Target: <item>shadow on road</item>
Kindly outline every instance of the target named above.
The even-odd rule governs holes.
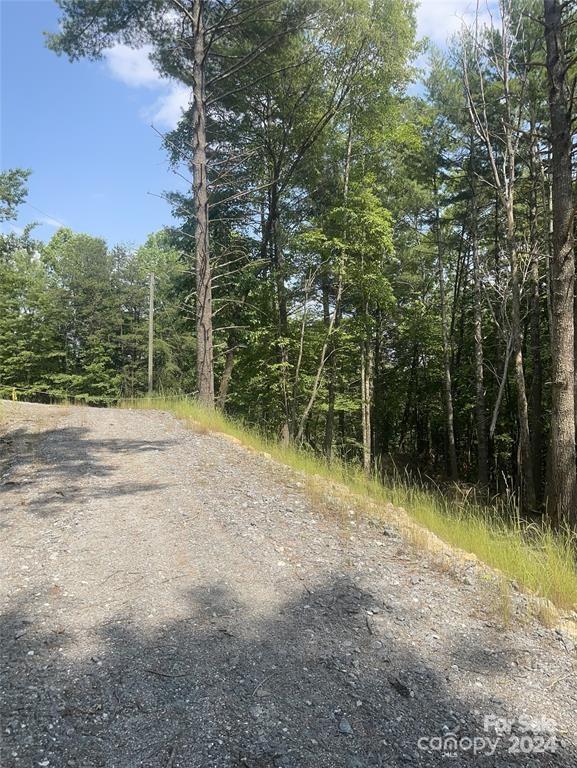
[[[162,484],[143,482],[137,479],[130,483],[109,483],[117,467],[116,457],[125,454],[138,454],[164,451],[174,443],[170,440],[144,441],[128,437],[121,439],[90,439],[90,430],[80,427],[65,427],[36,432],[18,428],[4,434],[0,437],[0,493],[13,492],[24,492],[27,496],[25,502],[27,511],[40,515],[46,515],[57,511],[63,501],[80,501],[86,496],[82,484],[89,478],[109,478],[101,487],[90,485],[90,498],[121,496],[161,489]]]
[[[559,746],[556,755],[507,754],[507,738],[494,755],[474,754],[467,738],[494,736],[483,732],[483,715],[520,716],[476,687],[459,696],[453,676],[426,663],[416,647],[404,645],[394,637],[394,619],[379,622],[379,602],[346,577],[329,577],[323,587],[296,597],[269,616],[259,618],[220,582],[185,594],[186,617],[151,628],[130,615],[118,615],[79,638],[65,626],[53,625],[44,605],[52,599],[49,594],[25,596],[3,617],[0,632],[3,652],[2,689],[3,767],[42,766],[181,768],[239,766],[251,768],[430,766],[577,766],[574,745]],[[464,746],[453,756],[418,748],[419,739],[444,736],[452,730]],[[41,629],[38,615],[44,613],[45,625]]]

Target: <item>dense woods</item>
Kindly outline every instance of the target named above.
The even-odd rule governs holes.
[[[362,465],[367,473],[387,473],[395,467],[413,475],[475,484],[481,492],[516,495],[525,514],[546,514],[553,523],[576,522],[574,312],[575,85],[577,81],[577,8],[559,0],[502,0],[491,22],[464,26],[445,54],[416,42],[413,4],[405,0],[121,0],[101,3],[61,0],[62,26],[48,41],[50,48],[71,58],[96,57],[113,44],[151,45],[154,66],[191,89],[191,109],[163,140],[170,163],[190,184],[190,195],[165,192],[182,226],[157,232],[136,250],[61,228],[47,244],[35,241],[33,229],[2,237],[0,245],[0,394],[40,399],[71,398],[98,405],[147,393],[149,274],[155,274],[154,392],[196,394],[207,407],[218,407],[286,440]],[[2,218],[11,219],[25,195],[27,171],[15,170],[1,175]],[[427,58],[424,76],[415,64]]]

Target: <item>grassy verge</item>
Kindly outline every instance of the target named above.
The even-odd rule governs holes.
[[[403,508],[412,520],[438,537],[446,544],[472,554],[528,591],[549,600],[559,609],[577,609],[577,565],[574,533],[559,534],[538,526],[522,526],[508,521],[495,510],[484,508],[472,502],[454,502],[441,493],[428,491],[399,480],[384,483],[367,478],[354,468],[338,462],[328,463],[310,451],[288,447],[215,411],[207,411],[192,399],[145,399],[124,402],[126,407],[167,410],[179,418],[208,432],[220,432],[233,437],[249,448],[269,454],[272,458],[317,481],[324,481],[344,488],[367,513],[374,514],[389,504]]]

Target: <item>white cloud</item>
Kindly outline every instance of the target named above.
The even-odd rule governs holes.
[[[116,79],[132,87],[139,87],[156,88],[163,85],[163,80],[154,67],[150,59],[151,47],[146,45],[138,49],[134,49],[126,45],[120,44],[104,51],[104,58],[110,74]]]
[[[183,111],[189,107],[191,98],[190,89],[177,83],[171,83],[168,91],[159,97],[150,108],[143,110],[143,116],[154,124],[157,124],[169,128],[174,128],[182,116]]]
[[[65,224],[58,220],[50,216],[43,216],[39,219],[39,223],[57,229],[67,226]]]
[[[182,111],[188,107],[190,102],[190,93],[188,88],[173,80],[161,77],[154,67],[150,59],[151,47],[146,45],[138,49],[133,49],[125,45],[118,45],[104,51],[104,57],[107,70],[111,76],[128,86],[134,88],[144,88],[157,91],[158,95],[152,104],[141,110],[140,114],[142,118],[163,128],[174,129],[182,115]]]
[[[470,24],[474,22],[477,5],[476,0],[420,0],[420,5],[417,10],[417,20],[419,36],[428,36],[430,40],[438,45],[444,45],[450,36],[459,31],[463,22]],[[479,9],[481,23],[487,23],[490,18],[490,8],[495,5],[495,0],[480,0]]]

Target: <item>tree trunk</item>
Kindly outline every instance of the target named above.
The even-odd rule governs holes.
[[[412,416],[413,406],[413,400],[416,399],[416,391],[417,387],[416,380],[416,376],[419,360],[419,351],[418,342],[414,341],[413,350],[411,361],[411,366],[406,391],[406,399],[402,417],[399,426],[398,452],[402,453],[406,450],[405,445],[405,440],[408,434],[410,439],[410,431],[413,420]]]
[[[283,419],[280,432],[283,443],[288,444],[292,436],[291,431],[290,407],[288,389],[288,317],[287,294],[285,279],[285,263],[281,232],[278,185],[276,180],[277,174],[275,169],[270,192],[270,227],[272,262],[278,315],[278,346],[280,382],[283,410]]]
[[[518,463],[522,507],[533,511],[536,507],[536,501],[531,450],[531,445],[522,344],[520,297],[520,277],[517,246],[514,231],[513,201],[510,197],[507,209],[507,242],[510,260],[511,282],[511,320],[512,352],[514,364],[517,393],[517,404],[519,428]]]
[[[452,480],[457,480],[458,472],[454,428],[454,418],[451,375],[451,355],[447,323],[447,317],[444,280],[444,271],[440,224],[440,215],[438,205],[435,212],[437,247],[437,257],[442,333],[444,373],[444,388],[446,431],[447,435],[449,475]]]
[[[328,351],[329,363],[327,393],[327,411],[325,424],[324,447],[324,453],[330,461],[332,455],[334,427],[334,418],[336,387],[335,385],[337,368],[336,357],[336,346],[332,338]],[[343,197],[345,204],[348,198],[352,153],[352,114],[349,110],[343,184]],[[323,314],[325,326],[330,324],[330,312],[329,308],[330,298],[330,279],[327,275],[323,285]],[[334,326],[336,330],[339,326],[340,312],[340,306],[335,317]]]
[[[386,431],[385,408],[386,400],[382,361],[383,356],[382,349],[382,311],[379,306],[375,313],[375,327],[373,358],[372,439],[373,464],[377,467],[379,474],[382,475],[383,464],[386,451]]]
[[[471,183],[472,200],[471,217],[471,244],[473,267],[474,311],[475,382],[476,402],[478,481],[482,486],[489,486],[489,460],[484,381],[484,358],[482,324],[482,293],[481,284],[477,218],[478,214],[476,192],[472,176]]]
[[[511,328],[512,348],[517,388],[517,403],[519,434],[517,463],[521,504],[524,508],[535,509],[536,504],[531,451],[530,433],[522,347],[521,316],[521,284],[516,237],[514,200],[516,179],[517,157],[520,135],[514,125],[522,120],[518,111],[522,102],[513,103],[510,75],[511,55],[512,6],[510,0],[499,4],[502,26],[499,38],[500,77],[503,85],[503,101],[505,117],[502,121],[503,134],[499,138],[499,152],[496,151],[495,138],[487,117],[487,105],[484,88],[482,89],[480,109],[475,105],[469,86],[467,67],[464,69],[471,122],[479,136],[485,144],[496,190],[505,214],[506,228],[506,240],[510,268],[511,290]],[[482,47],[476,45],[474,52],[478,73],[480,69],[479,51]],[[498,242],[498,218],[495,219],[496,246]],[[498,272],[498,249],[496,248],[496,267]]]
[[[553,523],[577,522],[576,501],[576,476],[574,378],[574,254],[572,176],[571,94],[567,75],[568,63],[566,59],[560,0],[544,0],[545,35],[547,50],[546,62],[549,88],[549,106],[551,130],[552,164],[553,248],[551,263],[552,340],[551,359],[552,396],[551,411],[551,484],[549,489],[548,510]]]
[[[214,407],[213,337],[212,318],[212,293],[211,270],[209,251],[209,226],[205,99],[205,55],[204,0],[193,0],[192,7],[194,44],[193,49],[193,159],[192,163],[195,218],[196,307],[197,375],[198,398],[201,404],[210,408]]]
[[[365,339],[362,344],[361,355],[361,396],[362,418],[363,452],[363,469],[366,475],[370,475],[371,471],[371,447],[372,443],[371,422],[372,389],[373,367],[373,352],[372,345],[369,339]]]
[[[321,351],[319,363],[308,402],[304,410],[298,430],[292,432],[294,436],[296,433],[296,442],[300,443],[302,440],[304,429],[317,396],[319,390],[327,356],[340,307],[342,292],[342,275],[339,275],[339,279],[334,311],[330,319],[325,338]]]
[[[325,423],[324,444],[324,452],[328,460],[331,459],[333,447],[334,424],[335,388],[336,369],[335,360],[335,349],[331,342],[329,349],[328,381],[327,386],[327,410]],[[330,279],[328,275],[323,276],[322,288],[323,302],[323,321],[326,328],[330,323]]]
[[[226,353],[225,364],[220,382],[217,400],[217,405],[219,409],[223,410],[227,400],[229,386],[234,365],[235,347],[229,347]]]
[[[537,188],[537,150],[532,121],[530,168],[531,187],[529,216],[530,260],[530,334],[530,342],[532,374],[529,398],[530,411],[531,447],[534,479],[537,504],[541,506],[543,477],[542,466],[542,438],[543,428],[542,405],[542,384],[543,380],[541,350],[540,261],[540,250],[538,233]]]

